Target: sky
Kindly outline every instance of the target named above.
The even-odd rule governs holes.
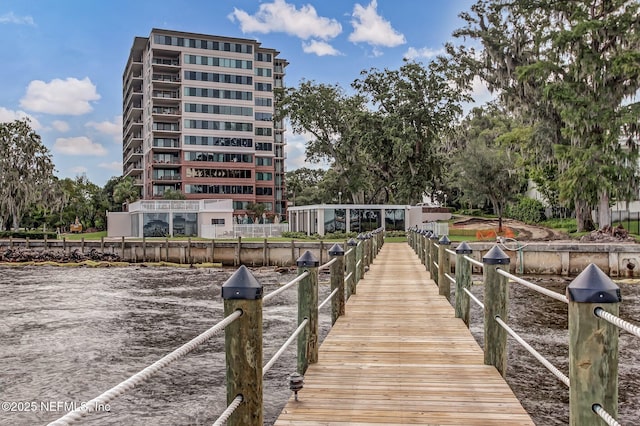
[[[135,36],[148,37],[153,28],[254,39],[265,47],[277,49],[290,64],[286,69],[285,86],[295,87],[303,80],[339,85],[347,90],[363,69],[399,69],[404,57],[425,63],[442,51],[444,43],[452,40],[452,32],[463,25],[457,14],[470,8],[473,0],[373,0],[357,1],[335,0],[228,0],[224,1],[204,0],[177,1],[119,0],[102,1],[84,0],[1,0],[0,5],[0,52],[3,59],[0,69],[0,123],[26,117],[51,152],[58,178],[73,178],[84,173],[91,182],[103,186],[110,177],[122,175],[122,75]],[[290,131],[286,133],[287,171],[308,165],[304,160],[305,135],[295,135]],[[478,98],[488,98],[488,94],[481,86],[476,93]]]

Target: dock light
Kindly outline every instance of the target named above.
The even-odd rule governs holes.
[[[304,377],[298,373],[292,373],[289,377],[289,384],[290,390],[294,391],[295,397],[294,395],[295,401],[298,401],[298,391],[302,389],[303,387],[304,381]]]

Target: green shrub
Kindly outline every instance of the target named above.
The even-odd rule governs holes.
[[[569,233],[575,233],[577,230],[577,224],[576,219],[570,218],[563,218],[565,219],[556,218],[554,219],[549,219],[542,222],[541,221],[541,225],[551,228],[564,230]]]
[[[393,231],[389,231],[385,232],[385,237],[391,238],[396,237],[406,237],[406,232],[404,231],[400,231],[397,230]]]
[[[344,232],[336,232],[332,233],[329,233],[325,234],[324,239],[337,240],[347,240],[351,238],[355,238],[358,234],[355,232],[346,233]]]
[[[538,200],[527,197],[521,197],[516,205],[508,205],[504,213],[505,217],[512,218],[527,223],[539,223],[545,219],[544,210],[544,205]]]
[[[307,239],[308,237],[306,233],[294,231],[286,231],[282,232],[282,238],[301,239]]]

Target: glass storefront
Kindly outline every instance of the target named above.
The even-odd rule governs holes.
[[[197,236],[198,224],[197,217],[197,213],[173,213],[173,236]]]
[[[381,227],[381,210],[377,209],[350,209],[350,230],[353,232],[366,232],[374,230]]]
[[[397,230],[401,231],[405,230],[405,209],[386,209],[385,212],[385,229],[389,231]]]
[[[324,233],[345,232],[346,230],[346,209],[328,209],[324,211]]]
[[[144,213],[143,218],[143,237],[163,237],[169,235],[169,213]]]

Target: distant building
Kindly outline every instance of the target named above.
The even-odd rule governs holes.
[[[130,204],[127,212],[108,212],[107,220],[108,226],[107,233],[108,237],[181,237],[193,237],[197,236],[210,237],[214,235],[232,234],[234,227],[232,200],[141,200]]]
[[[341,232],[366,232],[381,228],[387,231],[404,231],[412,227],[417,227],[421,229],[431,229],[436,221],[448,221],[453,216],[448,209],[439,207],[400,205],[339,204],[335,205],[326,204],[314,205],[290,207],[288,213],[289,229],[292,231],[303,232],[309,235],[316,234],[323,236],[328,233]],[[448,227],[445,223],[432,230],[437,230],[438,235],[448,235]]]
[[[244,215],[249,203],[263,203],[271,218],[275,214],[285,218],[287,203],[285,197],[285,143],[283,122],[274,119],[275,109],[274,88],[282,87],[287,61],[278,57],[279,51],[263,47],[255,40],[153,29],[148,37],[135,37],[123,75],[123,175],[132,177],[140,189],[143,200],[161,199],[168,189],[181,191],[189,199],[231,199],[235,217]]]

